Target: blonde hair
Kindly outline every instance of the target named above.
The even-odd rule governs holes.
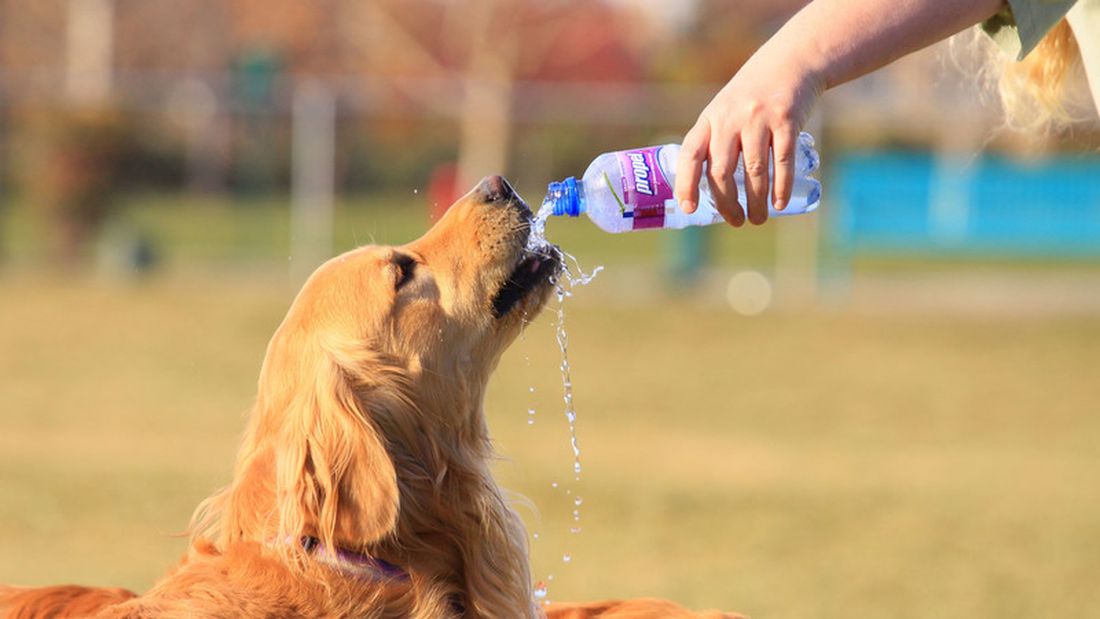
[[[1068,22],[1063,18],[1050,30],[1033,50],[1022,61],[1005,63],[997,87],[1003,109],[1009,126],[1025,129],[1041,129],[1070,124],[1079,118],[1072,111],[1079,93],[1074,90],[1077,81],[1071,74],[1080,64],[1080,54],[1076,39]]]

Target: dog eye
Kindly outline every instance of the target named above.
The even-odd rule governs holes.
[[[395,286],[395,290],[400,290],[403,286],[414,278],[415,272],[416,262],[414,258],[408,255],[400,254],[396,254],[392,260],[397,272]]]

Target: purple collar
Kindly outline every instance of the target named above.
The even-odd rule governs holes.
[[[410,576],[404,569],[387,561],[337,546],[334,550],[324,546],[319,538],[311,536],[302,536],[299,541],[303,549],[319,561],[346,572],[365,578],[407,580]]]

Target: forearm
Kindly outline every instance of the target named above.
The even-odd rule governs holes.
[[[807,4],[764,44],[716,95],[684,138],[677,166],[675,195],[686,212],[694,212],[698,199],[698,186],[705,163],[712,197],[718,211],[735,227],[744,221],[745,215],[738,203],[740,190],[732,178],[739,156],[744,162],[744,190],[748,220],[758,224],[766,220],[769,188],[778,211],[784,207],[790,197],[794,180],[795,141],[821,91],[876,70],[904,55],[927,46],[975,24],[999,11],[1006,0],[815,0]],[[774,176],[769,183],[769,161],[774,162]]]
[[[812,79],[824,88],[830,88],[869,73],[905,55],[933,44],[986,19],[1001,9],[1006,0],[813,0],[786,23],[756,54],[786,58],[810,74]]]

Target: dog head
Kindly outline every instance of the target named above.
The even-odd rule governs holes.
[[[316,270],[303,287],[269,345],[261,374],[257,404],[240,458],[223,535],[294,540],[306,534],[343,547],[360,548],[393,535],[402,498],[400,476],[432,479],[456,468],[445,453],[467,452],[486,460],[488,440],[481,411],[482,395],[490,373],[525,321],[543,307],[561,265],[554,251],[532,252],[526,249],[532,212],[502,177],[486,177],[421,238],[402,246],[365,246],[331,259]]]

